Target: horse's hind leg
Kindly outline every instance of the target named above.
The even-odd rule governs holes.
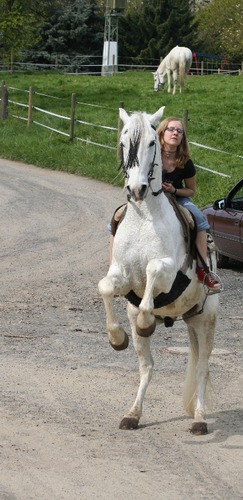
[[[112,347],[116,350],[123,350],[127,348],[129,342],[128,335],[120,324],[115,314],[113,304],[113,300],[115,293],[115,280],[117,283],[117,277],[113,278],[108,275],[100,281],[98,285],[99,291],[103,299],[106,312],[106,322],[109,340]]]
[[[136,329],[136,325],[138,310],[128,302],[128,317],[131,325],[133,341],[134,347],[139,360],[140,382],[136,398],[134,403],[130,410],[124,415],[118,428],[127,430],[130,429],[137,429],[139,421],[142,414],[142,408],[143,402],[147,388],[152,377],[153,367],[153,360],[150,349],[150,339],[141,337],[137,334]]]
[[[194,417],[194,421],[191,428],[191,433],[199,435],[208,433],[207,424],[205,418],[205,402],[209,395],[210,384],[209,379],[209,367],[208,362],[213,346],[215,323],[215,317],[207,318],[199,317],[187,321],[190,343],[190,350],[183,395],[184,406],[188,414]]]

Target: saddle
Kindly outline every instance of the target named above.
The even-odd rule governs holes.
[[[111,232],[112,236],[115,236],[119,223],[121,223],[125,216],[127,208],[127,203],[125,203],[117,208],[114,213],[111,220]]]
[[[195,257],[196,259],[195,242],[197,230],[195,220],[191,212],[187,209],[178,204],[174,196],[168,193],[166,195],[174,210],[177,217],[182,225],[184,237],[187,246],[186,253],[190,256],[192,261]],[[127,206],[127,202],[117,208],[114,213],[111,222],[111,233],[114,237],[117,230],[118,225],[122,222],[126,214]]]
[[[196,258],[196,249],[195,244],[197,232],[197,228],[195,219],[192,213],[186,208],[178,204],[175,197],[169,193],[165,193],[174,210],[176,215],[180,222],[182,226],[184,237],[186,244],[186,252],[188,257],[187,261],[188,265],[192,266],[192,260]]]

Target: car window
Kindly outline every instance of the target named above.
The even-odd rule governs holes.
[[[235,193],[230,202],[230,207],[236,210],[243,211],[243,186]]]

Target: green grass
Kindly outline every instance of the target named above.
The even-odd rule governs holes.
[[[57,73],[23,73],[19,74],[1,73],[1,80],[6,82],[7,87],[14,87],[27,91],[31,86],[35,91],[33,105],[66,116],[70,116],[71,94],[77,93],[76,118],[87,122],[114,127],[118,127],[118,108],[122,101],[127,111],[143,111],[154,113],[160,106],[165,105],[165,116],[176,116],[183,119],[185,109],[188,111],[188,140],[225,151],[227,155],[192,145],[190,146],[192,159],[198,165],[229,175],[230,178],[215,175],[204,170],[198,169],[197,178],[197,194],[194,201],[201,207],[224,194],[242,175],[243,170],[242,147],[242,103],[243,77],[223,75],[205,76],[191,76],[187,78],[183,94],[168,95],[166,91],[155,93],[153,89],[153,79],[150,72],[136,71],[116,74],[112,77],[65,75]],[[1,157],[52,169],[61,170],[96,179],[116,185],[123,185],[123,180],[119,171],[116,151],[74,140],[73,143],[66,137],[32,123],[28,129],[26,122],[12,117],[13,114],[27,118],[27,109],[10,103],[8,120],[0,121],[1,143]],[[117,132],[75,123],[75,136],[117,148]],[[69,121],[34,111],[33,119],[54,128],[69,133]],[[28,104],[28,93],[9,89],[9,99]],[[56,97],[57,100],[36,94],[41,93]],[[99,105],[97,107],[86,106],[82,103]]]

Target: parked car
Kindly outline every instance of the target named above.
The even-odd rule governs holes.
[[[217,251],[217,261],[218,267],[224,267],[228,262],[229,258],[242,262],[243,262],[243,177],[228,193],[225,197],[215,201],[213,205],[209,205],[203,209],[203,211],[208,220]]]

